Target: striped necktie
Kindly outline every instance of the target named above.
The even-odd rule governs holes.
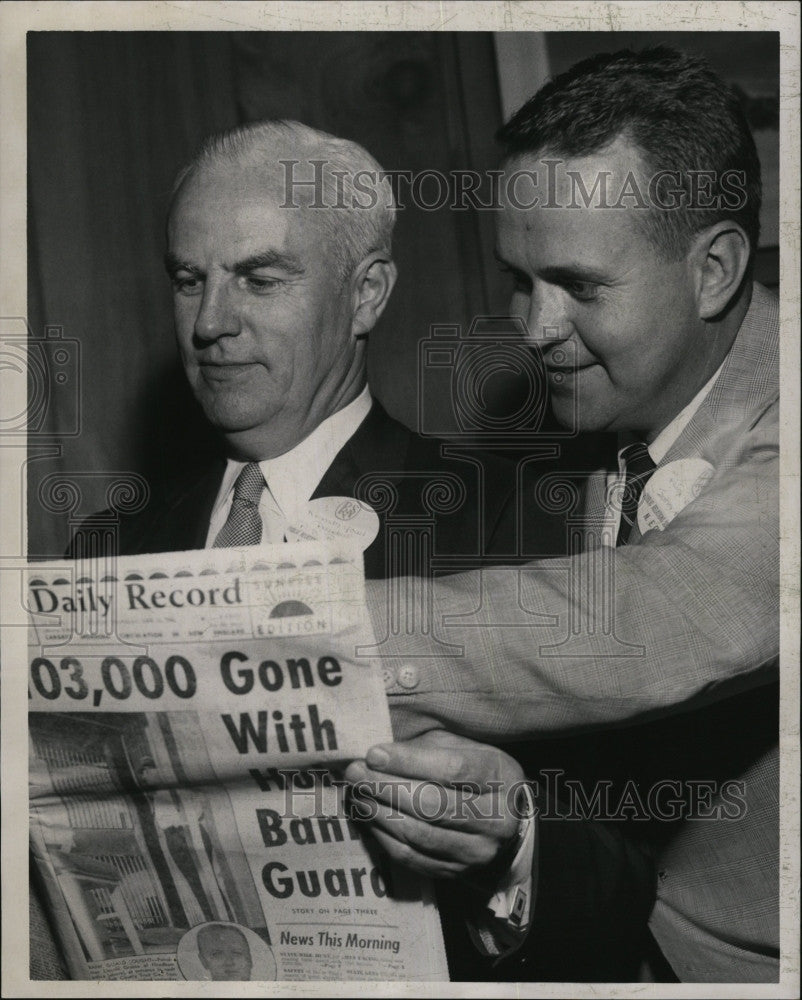
[[[638,506],[644,487],[656,468],[645,444],[637,441],[623,449],[621,455],[625,468],[625,483],[621,503],[621,518],[616,546],[626,545],[632,528],[636,522]]]
[[[216,538],[213,547],[228,547],[260,544],[263,527],[259,509],[260,500],[266,485],[262,472],[258,464],[253,462],[247,464],[240,473],[235,483],[231,507],[226,521]]]

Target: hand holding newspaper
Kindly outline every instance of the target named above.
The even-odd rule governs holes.
[[[71,975],[78,979],[269,980],[447,979],[438,914],[427,885],[405,873],[402,880],[371,846],[363,843],[349,815],[341,772],[349,761],[392,736],[381,670],[355,651],[374,642],[365,609],[361,553],[338,544],[300,544],[118,558],[112,562],[37,564],[28,570],[31,846]]]

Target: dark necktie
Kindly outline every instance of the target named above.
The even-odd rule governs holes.
[[[646,445],[641,442],[636,442],[623,449],[621,456],[625,466],[625,482],[621,504],[621,517],[616,546],[626,545],[632,528],[636,522],[638,506],[644,487],[656,467],[648,452]]]
[[[228,547],[260,544],[263,527],[259,509],[260,500],[266,485],[261,469],[257,463],[249,463],[242,469],[235,483],[231,507],[226,522],[218,534],[213,547]]]

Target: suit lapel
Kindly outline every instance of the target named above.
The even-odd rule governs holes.
[[[164,503],[131,536],[125,551],[136,553],[191,550],[205,547],[212,512],[225,469],[225,460],[220,456],[202,473],[189,477],[171,491]],[[354,496],[357,483],[366,473],[382,473],[387,480],[397,481],[405,467],[410,437],[409,432],[400,424],[392,419],[375,399],[369,413],[327,469],[313,494],[312,499],[334,496]]]
[[[693,417],[659,464],[658,468],[678,459],[692,455],[701,455],[707,447],[721,432],[738,424],[748,418],[750,412],[760,409],[777,397],[779,392],[779,317],[777,300],[760,285],[754,285],[752,301],[717,380]]]
[[[405,468],[410,436],[408,431],[390,417],[378,401],[374,399],[370,411],[352,436],[342,448],[324,474],[311,499],[335,496],[353,497],[356,485],[362,476],[371,473],[380,473],[396,482]]]
[[[364,494],[358,485],[365,475],[377,476],[387,483],[398,484],[407,465],[411,434],[405,427],[390,417],[378,401],[374,400],[371,409],[359,427],[337,455],[322,478],[311,499],[335,496],[353,497]],[[386,575],[384,511],[380,511],[381,527],[376,537],[363,553],[366,578],[382,578]]]
[[[658,465],[658,469],[674,461],[693,456],[716,458],[707,454],[709,447],[724,430],[746,419],[751,411],[761,408],[779,395],[778,336],[779,317],[777,299],[757,283],[753,288],[752,300],[719,377],[693,417]],[[584,490],[584,540],[586,549],[604,522],[607,470],[601,469],[591,474]],[[636,523],[630,535],[628,544],[635,544],[642,537]]]
[[[607,515],[606,506],[607,481],[608,470],[604,468],[595,471],[589,475],[583,491],[582,522],[582,529],[583,551],[596,547],[599,543],[603,526]]]

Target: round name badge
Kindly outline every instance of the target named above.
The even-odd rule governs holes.
[[[314,499],[308,504],[307,515],[299,524],[291,525],[288,530],[289,540],[346,540],[355,542],[364,550],[371,544],[378,534],[381,521],[376,513],[368,504],[350,497],[339,496]]]
[[[671,462],[655,471],[645,486],[638,508],[638,526],[642,535],[651,530],[663,530],[684,507],[698,496],[714,474],[714,467],[703,458],[688,458]]]

